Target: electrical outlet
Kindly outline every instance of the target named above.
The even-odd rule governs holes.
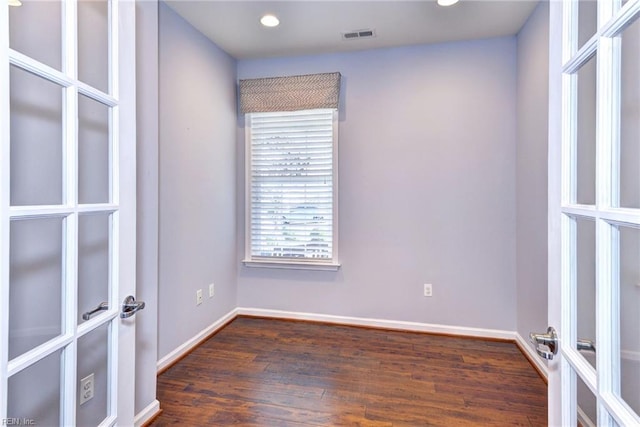
[[[424,284],[424,296],[427,297],[431,297],[433,296],[432,289],[432,284]]]
[[[80,380],[80,390],[79,388],[80,394],[80,406],[89,400],[91,400],[94,396],[94,375],[93,373]]]
[[[214,283],[210,283],[212,284],[209,284],[209,297],[212,298],[215,294],[215,287]]]
[[[202,289],[198,289],[196,293],[196,301],[197,305],[198,305],[202,304],[203,300],[203,293]]]

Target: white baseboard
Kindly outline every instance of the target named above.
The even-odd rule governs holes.
[[[640,362],[640,352],[636,351],[628,350],[624,350],[624,349],[620,351],[621,355],[621,358],[627,360],[631,361]]]
[[[200,343],[205,338],[218,330],[237,315],[237,309],[234,309],[229,312],[201,331],[193,337],[172,351],[157,362],[157,371],[159,372],[172,364],[190,351]]]
[[[514,331],[452,326],[446,325],[379,319],[354,317],[298,312],[254,308],[240,307],[236,310],[238,315],[256,316],[261,317],[313,321],[335,324],[358,326],[396,330],[422,332],[451,335],[510,340],[515,340]]]
[[[134,422],[134,427],[139,427],[143,425],[154,417],[160,410],[160,402],[156,399],[140,412],[135,415]]]
[[[542,358],[539,356],[529,342],[528,342],[517,332],[515,332],[515,338],[520,348],[524,350],[529,356],[529,360],[533,362],[537,367],[539,372],[548,380],[548,369]]]

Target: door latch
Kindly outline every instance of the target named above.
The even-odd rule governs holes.
[[[558,350],[558,343],[557,336],[556,332],[554,328],[550,326],[547,330],[546,334],[533,333],[532,331],[529,335],[530,342],[534,344],[536,352],[543,358],[548,360],[552,360],[554,355],[556,355]]]
[[[127,318],[133,316],[136,312],[145,308],[145,302],[140,301],[136,301],[134,297],[130,295],[126,297],[122,305],[122,311],[120,315],[121,318]]]

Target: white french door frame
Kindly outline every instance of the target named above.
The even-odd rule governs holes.
[[[549,197],[549,324],[559,326],[559,357],[549,365],[549,425],[577,425],[576,376],[580,377],[596,397],[598,409],[597,425],[611,426],[615,423],[622,426],[640,425],[640,417],[620,398],[619,239],[619,226],[640,228],[640,209],[619,208],[620,103],[621,47],[619,34],[640,15],[640,1],[632,0],[621,7],[621,0],[598,0],[598,32],[578,50],[578,0],[555,1],[551,0],[550,22]],[[596,232],[596,329],[597,349],[596,370],[576,349],[577,333],[576,317],[577,311],[576,222],[578,218],[594,220]],[[596,185],[596,197],[594,206],[577,203],[577,74],[576,72],[597,54]]]
[[[61,404],[61,425],[76,425],[77,377],[77,340],[102,325],[109,325],[107,417],[100,425],[132,425],[134,416],[135,340],[135,317],[119,320],[120,308],[125,296],[135,294],[136,177],[135,170],[136,159],[135,62],[135,4],[133,0],[109,0],[109,92],[105,93],[78,80],[78,63],[77,4],[75,0],[62,0],[62,70],[57,70],[10,48],[9,43],[9,18],[7,0],[0,0],[0,116],[0,238],[0,420],[7,420],[8,384],[9,378],[57,351],[62,351],[60,388]],[[60,205],[11,207],[10,202],[10,64],[60,86],[63,92],[63,164],[62,201]],[[10,221],[44,218],[63,218],[62,331],[60,335],[11,360],[8,356],[9,318],[9,285]],[[110,245],[109,310],[77,326],[78,215],[91,213],[110,214]],[[78,98],[80,94],[109,107],[109,153],[110,169],[108,203],[78,204]]]

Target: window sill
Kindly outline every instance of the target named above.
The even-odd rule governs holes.
[[[284,269],[304,270],[327,271],[336,271],[340,268],[341,264],[337,263],[320,263],[304,262],[282,261],[260,260],[246,260],[246,259],[242,261],[244,266],[252,268],[261,268]]]

